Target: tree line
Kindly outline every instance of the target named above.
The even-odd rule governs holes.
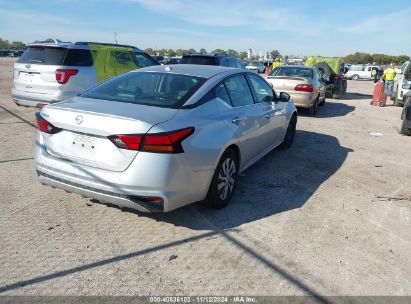
[[[179,49],[175,50],[171,49],[160,49],[146,48],[145,50],[148,54],[158,56],[167,56],[171,57],[178,56],[183,56],[184,54],[197,53],[208,53],[205,48],[200,48],[198,51],[192,48],[188,49]],[[212,54],[222,54],[233,57],[243,60],[247,58],[248,54],[247,52],[243,51],[238,52],[238,51],[231,49],[226,50],[218,48],[210,52]],[[272,50],[270,53],[271,57],[274,59],[281,56],[280,52],[277,50]]]
[[[19,41],[13,41],[11,42],[7,40],[2,40],[4,39],[0,38],[0,49],[15,49],[13,50],[23,49],[25,48],[25,44],[23,42]]]
[[[411,58],[410,57],[406,55],[392,56],[393,55],[379,54],[371,54],[359,52],[357,52],[353,54],[350,54],[344,57],[344,61],[347,63],[354,64],[365,64],[369,63],[371,64],[375,62],[376,64],[383,65],[387,65],[391,63],[393,63],[399,65],[400,65]]]

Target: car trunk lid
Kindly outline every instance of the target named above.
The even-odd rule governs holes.
[[[266,78],[273,86],[273,88],[277,91],[294,91],[295,87],[300,84],[311,84],[311,80],[309,78],[299,77],[274,76],[270,76]]]
[[[178,111],[177,109],[163,108],[104,100],[76,97],[71,100],[54,104],[43,108],[41,115],[54,126],[62,130],[58,133],[52,134],[44,134],[44,140],[47,151],[54,157],[72,161],[76,163],[113,171],[124,171],[131,163],[137,155],[139,151],[122,149],[114,145],[107,137],[112,135],[133,134],[145,134],[155,125],[171,119]]]

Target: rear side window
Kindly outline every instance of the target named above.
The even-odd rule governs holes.
[[[156,65],[160,65],[155,60],[148,55],[144,53],[135,53],[135,57],[139,68],[140,67],[141,68]]]
[[[75,49],[69,49],[67,53],[66,57],[64,60],[64,64],[62,65],[69,66],[92,66],[93,64],[91,52],[89,50]]]
[[[216,58],[212,57],[202,56],[183,56],[179,63],[182,64],[188,64],[207,65],[217,65],[217,63]]]
[[[116,77],[97,86],[85,92],[82,97],[90,98],[105,100],[153,106],[175,108],[179,108],[202,86],[206,79],[198,77],[184,75],[164,73],[142,72],[132,72]]]
[[[67,48],[45,47],[29,47],[22,55],[17,62],[18,63],[34,64],[47,65],[62,65],[67,52]]]
[[[222,82],[221,84],[216,87],[215,86],[214,92],[216,97],[218,97],[228,104],[228,105],[232,105],[226,88],[224,84]]]
[[[129,69],[130,66],[134,68],[136,64],[132,56],[133,52],[121,51],[114,50],[110,52],[110,58],[109,63],[111,68],[118,69]]]
[[[228,67],[229,67],[229,64],[227,58],[222,58],[220,62],[221,66]]]
[[[238,75],[229,78],[226,80],[224,82],[227,89],[233,106],[236,107],[250,105],[254,103],[252,95],[249,87],[244,75]]]
[[[229,67],[237,68],[235,67],[237,67],[235,60],[232,58],[228,58]]]

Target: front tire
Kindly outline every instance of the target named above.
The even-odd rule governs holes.
[[[353,76],[352,74],[351,80],[355,80],[355,81],[359,80],[359,75],[355,74]]]
[[[286,133],[283,143],[279,146],[283,149],[290,149],[293,144],[296,132],[296,130],[297,118],[294,114],[290,120]]]
[[[236,154],[232,149],[229,149],[224,152],[217,166],[213,176],[207,196],[204,202],[204,205],[211,208],[219,209],[223,208],[228,205],[236,187],[238,179],[239,163],[238,158]]]

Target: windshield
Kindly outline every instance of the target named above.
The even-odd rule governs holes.
[[[201,86],[207,80],[204,78],[184,75],[163,73],[143,72],[133,72],[119,76],[101,84],[85,92],[81,97],[115,101],[153,106],[175,108],[180,108]]]
[[[282,66],[284,67],[277,67],[268,75],[270,76],[274,76],[297,77],[301,77],[313,79],[313,70],[308,68],[302,67],[286,67]]]
[[[217,65],[216,58],[212,57],[202,56],[186,56],[182,58],[179,63],[182,64],[189,64],[208,65]]]

